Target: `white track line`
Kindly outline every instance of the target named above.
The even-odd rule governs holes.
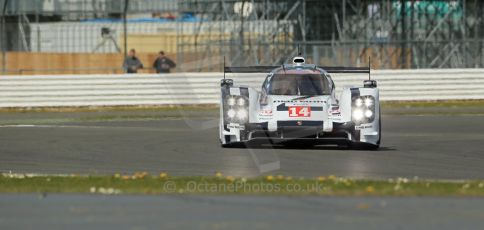
[[[184,130],[174,129],[168,129],[161,126],[159,128],[151,127],[147,127],[125,126],[90,126],[68,125],[43,125],[23,124],[20,124],[16,125],[0,125],[0,129],[3,128],[56,128],[77,129],[123,129],[142,131],[140,130],[149,131],[153,131],[157,132],[161,131],[166,132],[185,132],[191,129]]]
[[[88,126],[64,125],[42,125],[24,124],[21,124],[17,125],[0,125],[0,128],[105,128],[107,127],[97,126]]]

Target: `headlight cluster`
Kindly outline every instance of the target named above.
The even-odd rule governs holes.
[[[228,96],[225,100],[225,107],[224,105],[225,111],[226,119],[230,122],[244,123],[248,121],[248,100],[246,97],[242,96]]]
[[[361,97],[357,97],[353,98],[352,103],[352,114],[353,120],[357,122],[358,123],[372,123],[375,117],[375,100],[373,96],[359,96]]]

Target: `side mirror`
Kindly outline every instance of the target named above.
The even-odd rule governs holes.
[[[366,80],[362,83],[364,83],[364,88],[376,88],[377,86],[377,81],[375,80]]]

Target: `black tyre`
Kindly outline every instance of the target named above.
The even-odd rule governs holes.
[[[246,146],[244,142],[231,142],[233,143],[221,144],[222,149],[223,148],[246,148]]]
[[[374,145],[374,144],[365,143],[361,142],[351,142],[349,146],[351,149],[358,150],[378,150],[380,146],[379,144]]]

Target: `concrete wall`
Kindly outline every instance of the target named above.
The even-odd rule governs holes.
[[[0,76],[0,107],[24,107],[87,106],[140,105],[208,104],[219,104],[219,82],[223,75],[222,73],[176,73],[178,74],[160,75],[145,74],[133,75],[90,75],[26,76]],[[447,70],[392,70],[374,71],[373,76],[378,82],[381,93],[381,100],[431,100],[484,99],[484,69],[449,69]],[[259,89],[266,74],[230,74],[228,78],[233,78],[238,85],[246,85]],[[334,74],[333,78],[339,92],[344,85],[362,85],[362,81],[368,77],[363,74]]]

